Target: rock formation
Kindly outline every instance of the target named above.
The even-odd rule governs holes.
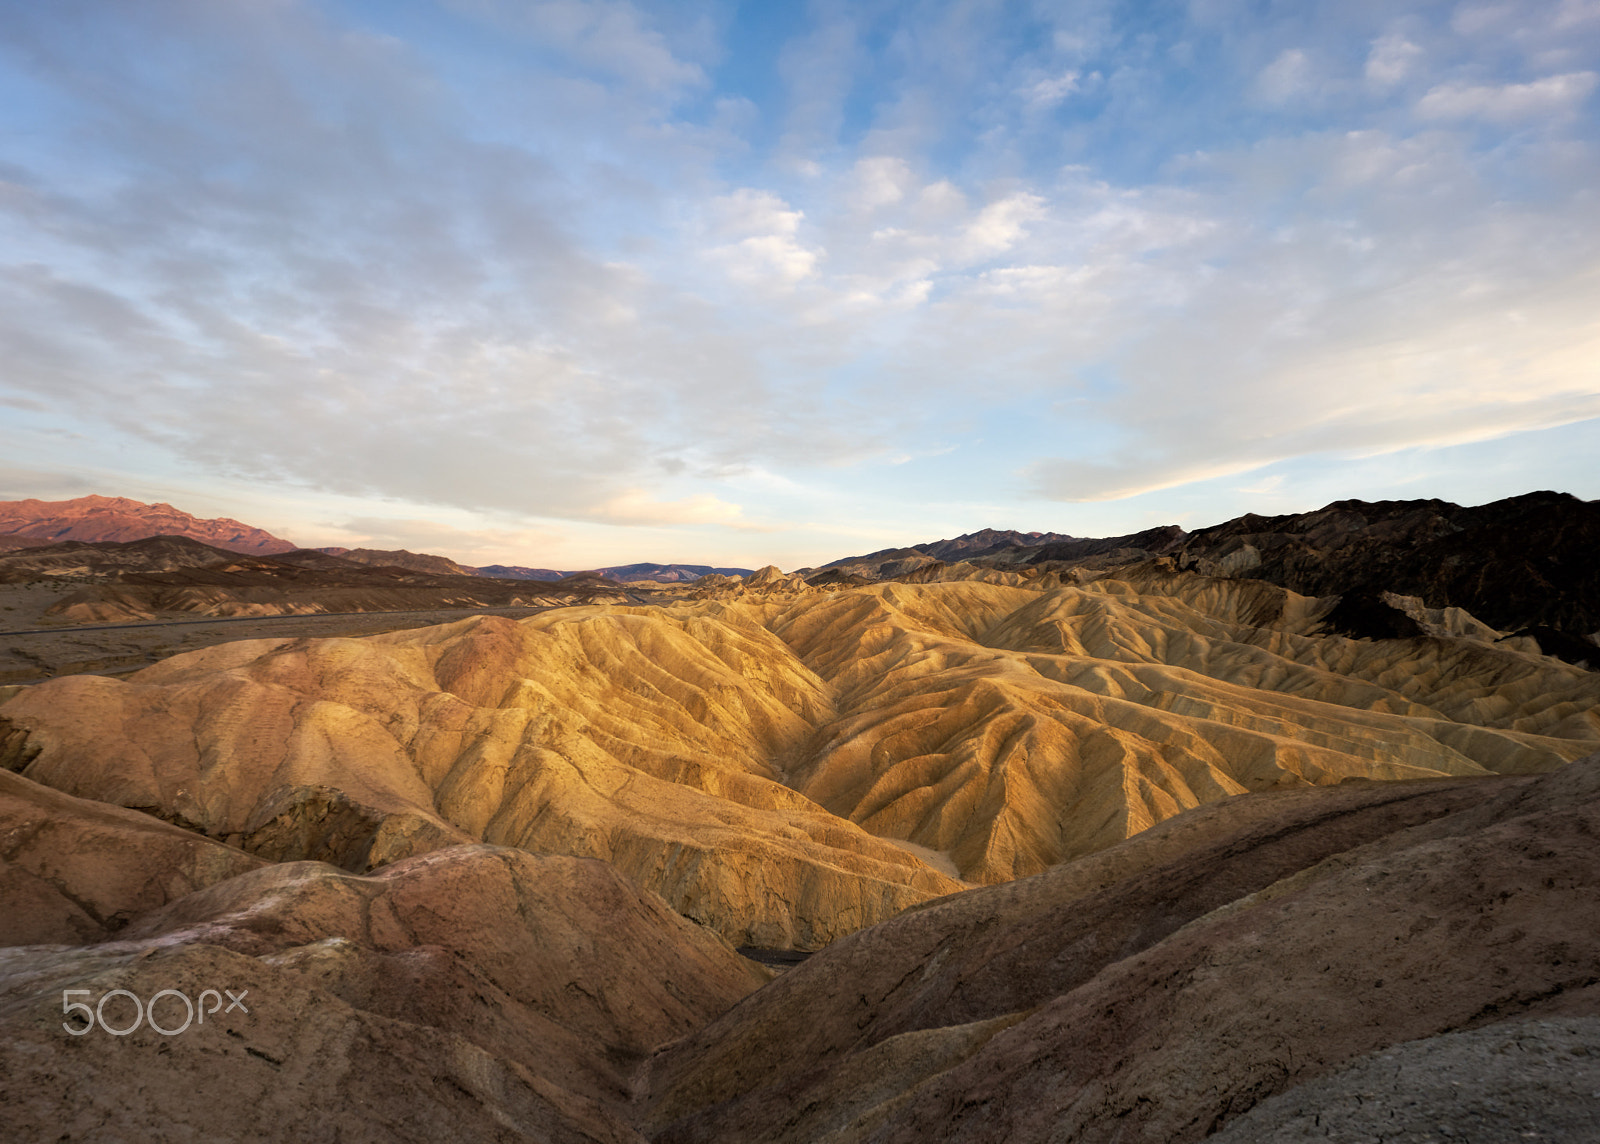
[[[46,580],[113,580],[130,573],[160,573],[227,564],[239,560],[239,554],[189,538],[177,536],[156,536],[128,542],[109,541],[97,542],[75,541],[45,542],[0,552],[0,583],[24,583]]]
[[[73,676],[30,687],[2,706],[11,768],[63,792],[153,812],[276,861],[314,857],[356,871],[469,840],[604,859],[736,943],[811,949],[968,883],[1005,882],[1111,845],[1184,811],[1234,794],[1363,780],[1551,771],[1600,743],[1600,678],[1461,616],[1438,616],[1437,633],[1387,640],[1353,639],[1324,631],[1335,599],[1311,599],[1268,585],[1141,565],[1076,586],[1041,577],[1011,585],[962,580],[825,592],[769,568],[713,597],[651,608],[569,608],[517,622],[493,617],[361,640],[251,641],[180,655],[121,681]]]
[[[378,550],[363,548],[321,548],[313,551],[335,556],[350,562],[378,567],[389,567],[435,575],[447,575],[468,576],[477,574],[475,569],[465,567],[446,557],[429,554],[414,553],[407,550]]]
[[[1568,1071],[1600,1058],[1600,949],[1591,919],[1600,915],[1600,755],[1545,777],[1432,781],[1244,796],[1188,813],[1113,848],[1027,879],[934,903],[836,943],[651,1062],[647,1121],[656,1144],[696,1141],[1143,1141],[1173,1144],[1202,1139],[1281,1092],[1221,1140],[1322,1139],[1323,1109],[1359,1125],[1351,1084],[1371,1100],[1376,1090],[1414,1121],[1428,1090],[1431,1139],[1519,1139],[1527,1127],[1575,1126],[1575,1135],[1534,1134],[1537,1139],[1586,1140],[1600,1121],[1600,1097]],[[1526,1061],[1544,1100],[1497,1103],[1483,1091],[1517,1071],[1493,1056],[1522,1042],[1568,1056]],[[1394,1092],[1400,1067],[1415,1069],[1403,1093]],[[1439,1097],[1455,1081],[1455,1101]]]
[[[1600,505],[1562,493],[1537,492],[1471,508],[1436,500],[1379,502],[1339,501],[1315,512],[1270,518],[1250,515],[1193,533],[1184,544],[1180,562],[1204,571],[1225,565],[1231,574],[1251,576],[1312,595],[1390,592],[1420,598],[1427,607],[1458,606],[1497,628],[1512,631],[1539,625],[1568,633],[1589,634],[1600,630],[1600,563],[1593,558],[1600,545]]]
[[[114,936],[133,918],[186,894],[267,864],[259,859],[141,813],[70,796],[0,770],[0,902],[0,946],[88,943]]]
[[[926,563],[919,582],[820,587],[774,569],[699,582],[687,598],[654,606],[591,605],[350,639],[245,640],[177,655],[122,680],[79,675],[0,691],[0,1107],[12,1136],[606,1142],[1082,1141],[1151,1144],[1416,1134],[1457,1139],[1582,1138],[1600,1119],[1591,1063],[1600,1057],[1600,678],[1462,610],[1399,594],[1307,596],[1261,581],[1178,570],[1170,559],[1078,574]],[[731,943],[815,952],[778,975],[738,956]],[[170,1032],[208,989],[242,994],[247,1004]],[[135,998],[160,1020],[117,1037],[84,1019],[131,1025]]]
[[[1307,596],[1348,596],[1349,635],[1408,635],[1409,626],[1378,601],[1387,594],[1413,599],[1429,610],[1460,608],[1500,630],[1534,639],[1546,653],[1600,667],[1600,568],[1592,556],[1600,544],[1600,505],[1558,492],[1535,492],[1469,508],[1438,500],[1375,502],[1341,500],[1314,512],[1268,517],[1250,514],[1190,533],[1172,525],[1125,536],[1098,539],[985,531],[965,537],[842,559],[804,573],[812,584],[837,586],[938,575],[941,561],[964,561],[981,568],[1094,574],[1172,555],[1181,567],[1215,576],[1262,579]]]
[[[652,1049],[699,1027],[765,981],[767,972],[598,862],[481,846],[446,848],[362,878],[313,861],[266,866],[240,852],[140,817],[84,804],[6,774],[0,808],[8,838],[26,834],[20,856],[14,844],[0,873],[10,879],[14,863],[30,866],[67,898],[86,892],[125,918],[112,940],[89,946],[14,945],[31,936],[11,929],[0,952],[0,1101],[8,1138],[259,1139],[633,1141],[631,1074]],[[139,870],[118,872],[104,851],[114,836],[131,849]],[[82,941],[75,918],[32,939]],[[169,861],[172,879],[159,892],[142,878]],[[83,996],[89,1008],[63,1011],[65,1003]],[[86,855],[78,847],[86,839],[103,848]],[[224,990],[241,1005],[221,1010]]]

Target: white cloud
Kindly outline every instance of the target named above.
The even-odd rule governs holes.
[[[771,192],[746,188],[714,200],[711,205],[714,232],[726,237],[743,235],[737,241],[710,247],[706,256],[723,269],[730,279],[745,285],[790,288],[814,273],[821,253],[801,244],[796,236],[804,215]]]
[[[794,209],[774,192],[752,188],[742,188],[730,194],[719,196],[711,201],[708,211],[715,233],[736,237],[771,234],[794,236],[804,216],[803,212]]]
[[[1493,86],[1483,85],[1441,84],[1430,89],[1417,104],[1417,114],[1426,119],[1458,119],[1477,118],[1498,122],[1511,122],[1536,117],[1569,113],[1593,92],[1600,77],[1592,70],[1545,77],[1528,83]]]
[[[1257,89],[1266,100],[1275,103],[1283,103],[1310,94],[1315,88],[1310,58],[1304,50],[1298,48],[1286,49],[1259,73],[1257,80]]]
[[[1368,81],[1380,87],[1390,87],[1404,80],[1411,72],[1414,66],[1424,54],[1423,49],[1399,33],[1390,33],[1376,39],[1372,43],[1365,67],[1365,74]]]
[[[1059,104],[1068,96],[1080,90],[1080,71],[1070,70],[1057,76],[1040,80],[1024,88],[1021,93],[1024,101],[1030,110],[1039,111],[1049,110]]]
[[[565,536],[548,530],[526,529],[475,529],[458,527],[428,519],[363,516],[321,526],[317,547],[372,548],[382,550],[402,549],[446,556],[468,566],[505,562],[507,553],[549,552],[567,543]]]
[[[1132,35],[1108,3],[1084,7],[1084,36],[1015,49],[983,28],[979,6],[934,6],[891,17],[888,47],[856,6],[828,3],[778,57],[786,96],[685,98],[719,63],[664,2],[472,5],[521,41],[518,67],[468,69],[442,45],[351,39],[333,9],[286,3],[105,10],[102,37],[74,38],[70,21],[25,18],[6,60],[47,69],[38,108],[78,107],[60,131],[25,131],[28,100],[0,110],[15,147],[0,175],[0,400],[89,440],[123,440],[241,482],[403,502],[408,521],[435,509],[558,519],[565,535],[657,526],[680,538],[780,526],[816,501],[902,526],[915,499],[1003,504],[1028,466],[1048,496],[1123,496],[1296,457],[1415,447],[1589,415],[1599,256],[1591,194],[1600,177],[1591,124],[1572,112],[1597,84],[1587,58],[1530,83],[1502,84],[1428,11],[1355,8],[1335,22],[1286,10],[1245,30],[1246,5],[1214,2],[1216,66],[1195,70],[1176,45]],[[1476,17],[1527,76],[1553,44],[1583,57],[1587,7],[1569,2],[1538,24]],[[474,524],[459,537],[396,530],[393,542],[477,552]],[[1200,121],[1212,152],[1180,158]],[[1185,102],[1171,103],[1162,69],[1176,69]],[[1392,115],[1394,89],[1416,104],[1417,117]]]
[[[909,165],[901,157],[875,156],[858,160],[852,173],[853,185],[847,193],[848,209],[866,213],[901,202],[913,180]]]
[[[976,259],[1002,254],[1010,250],[1024,235],[1028,224],[1044,217],[1046,202],[1038,195],[1027,192],[1017,192],[985,206],[965,229],[962,245],[964,256]]]
[[[742,284],[778,288],[790,287],[813,274],[818,260],[817,253],[802,246],[786,235],[765,235],[746,238],[737,243],[711,249],[709,256],[724,268],[730,279]]]
[[[1281,490],[1285,478],[1283,474],[1275,474],[1266,476],[1249,486],[1240,487],[1238,491],[1249,495],[1263,497],[1273,495]]]
[[[616,524],[653,526],[695,524],[742,525],[742,507],[709,494],[699,494],[668,501],[660,500],[643,488],[631,488],[601,503],[594,512],[595,518]]]
[[[523,0],[449,0],[451,6],[532,38],[543,47],[561,50],[589,65],[627,83],[657,90],[705,83],[705,74],[696,63],[679,58],[660,31],[649,26],[649,20],[635,5],[619,0],[538,0],[529,4]]]

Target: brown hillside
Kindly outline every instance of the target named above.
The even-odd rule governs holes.
[[[0,873],[10,877],[15,862],[34,868],[67,897],[89,891],[104,908],[133,909],[135,916],[110,942],[76,948],[34,945],[0,949],[0,1099],[8,1138],[429,1141],[444,1139],[639,1142],[631,1122],[631,1073],[653,1048],[703,1025],[766,980],[768,974],[601,863],[481,846],[444,849],[362,878],[310,861],[265,867],[242,853],[153,822],[141,829],[125,817],[3,775],[0,814],[32,833],[23,855],[8,854]],[[143,1023],[124,1038],[94,1028],[78,1037],[63,1027],[62,992],[77,989],[96,1002],[116,988],[147,1002],[172,989],[199,1005],[207,988],[239,995],[244,1008],[184,1025],[185,1002],[171,997],[153,1011],[168,1036]],[[232,861],[237,876],[187,883],[188,894],[151,897],[147,884],[77,850],[80,840],[107,840],[120,836],[144,870],[194,871],[200,849],[213,872]],[[112,997],[102,1016],[123,1029],[133,1022],[132,1000]]]
[[[1512,1046],[1532,1021],[1591,1019],[1565,1028],[1573,1067],[1600,1050],[1600,953],[1591,919],[1600,915],[1600,755],[1549,776],[1374,785],[1358,789],[1248,796],[1187,814],[1112,849],[1010,885],[971,892],[905,915],[838,943],[656,1059],[651,1069],[652,1139],[660,1144],[694,1141],[1071,1141],[1174,1144],[1201,1139],[1270,1097],[1363,1061],[1369,1054],[1461,1030],[1494,1028]],[[1413,1080],[1410,1118],[1433,1139],[1588,1139],[1540,1132],[1546,1118],[1575,1127],[1600,1123],[1600,1097],[1553,1082],[1547,1064],[1536,1101],[1500,1106],[1475,1083],[1494,1063],[1481,1054],[1475,1064]],[[1323,1139],[1314,1105],[1303,1099],[1271,1111],[1284,1134],[1238,1139]],[[1415,1098],[1437,1088],[1424,1111]]]

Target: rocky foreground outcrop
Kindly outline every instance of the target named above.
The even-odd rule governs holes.
[[[100,940],[67,915],[0,939],[0,1106],[9,1138],[419,1141],[443,1139],[674,1144],[689,1141],[1070,1141],[1163,1144],[1213,1138],[1235,1144],[1315,1139],[1587,1141],[1600,1125],[1600,936],[1600,755],[1543,775],[1359,783],[1237,796],[1179,815],[1121,844],[1022,880],[939,899],[838,941],[775,979],[603,863],[483,845],[445,847],[361,877],[315,861],[267,865],[222,844],[7,776],[0,795],[1,878],[17,867],[64,899],[93,900]],[[132,868],[119,884],[109,859],[120,842]]]
[[[1600,745],[1600,675],[1551,659],[1456,610],[1418,610],[1419,635],[1362,640],[1327,631],[1336,600],[1144,564],[1082,584],[956,580],[825,592],[771,569],[739,583],[735,595],[653,607],[564,608],[518,622],[494,617],[358,640],[247,641],[180,655],[123,680],[73,676],[30,687],[0,707],[5,766],[68,794],[143,810],[272,861],[319,859],[358,873],[441,847],[477,841],[605,860],[736,943],[809,950],[966,885],[1011,881],[1106,847],[1192,808],[1243,792],[1380,780],[1550,771]]]
[[[1600,764],[1599,755],[1547,776],[1405,783],[1245,796],[1185,814],[1111,849],[1032,878],[936,902],[839,942],[651,1061],[646,1118],[653,1141],[1053,1141],[1182,1144],[1234,1124],[1227,1141],[1407,1139],[1424,1116],[1430,1139],[1589,1141],[1600,1128],[1600,1091],[1576,1081],[1600,1056]],[[1504,1098],[1517,1076],[1535,1086],[1540,1100]],[[1379,1092],[1388,1123],[1361,1109]]]
[[[699,1027],[765,981],[769,974],[600,862],[483,846],[446,848],[362,878],[314,861],[273,865],[156,822],[141,830],[122,812],[81,803],[9,776],[0,799],[6,849],[0,872],[10,886],[17,867],[65,900],[90,899],[121,922],[107,940],[85,946],[78,917],[33,915],[33,933],[7,925],[0,954],[0,1113],[8,1140],[76,1139],[436,1141],[440,1139],[634,1142],[632,1073],[652,1049]],[[119,835],[136,876],[116,871],[103,853],[85,857],[79,842]],[[166,867],[168,893],[199,881],[201,888],[169,899],[141,877]],[[230,865],[243,873],[210,882]]]

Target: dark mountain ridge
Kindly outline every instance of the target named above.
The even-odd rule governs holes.
[[[1424,609],[1459,607],[1500,631],[1533,637],[1548,654],[1600,666],[1596,637],[1600,627],[1600,504],[1562,492],[1538,491],[1469,508],[1439,499],[1382,501],[1340,500],[1312,512],[1271,516],[1249,514],[1190,532],[1172,524],[1118,537],[1092,538],[984,531],[957,540],[1046,537],[1042,543],[1014,543],[991,548],[973,542],[961,553],[942,540],[840,559],[808,572],[808,581],[818,586],[928,577],[946,556],[988,569],[1017,572],[1096,572],[1154,559],[1171,559],[1177,568],[1221,577],[1261,579],[1304,595],[1344,597],[1328,617],[1331,629],[1360,637],[1389,638],[1421,632],[1417,620],[1387,596],[1414,597]]]
[[[1232,574],[1266,580],[1307,596],[1395,593],[1418,597],[1427,607],[1461,607],[1495,628],[1512,631],[1538,627],[1585,636],[1600,629],[1600,505],[1565,493],[1540,491],[1468,508],[1437,499],[1405,501],[1338,501],[1314,512],[1274,517],[1245,516],[1192,533],[1176,558],[1179,566],[1213,573],[1226,564]]]
[[[617,582],[653,581],[658,582],[688,582],[712,574],[744,577],[752,574],[753,569],[696,565],[647,563],[635,563],[630,565],[604,567],[595,569],[562,571],[551,569],[500,565],[482,566],[474,570],[475,574],[510,579],[552,581],[574,576],[592,574]]]

